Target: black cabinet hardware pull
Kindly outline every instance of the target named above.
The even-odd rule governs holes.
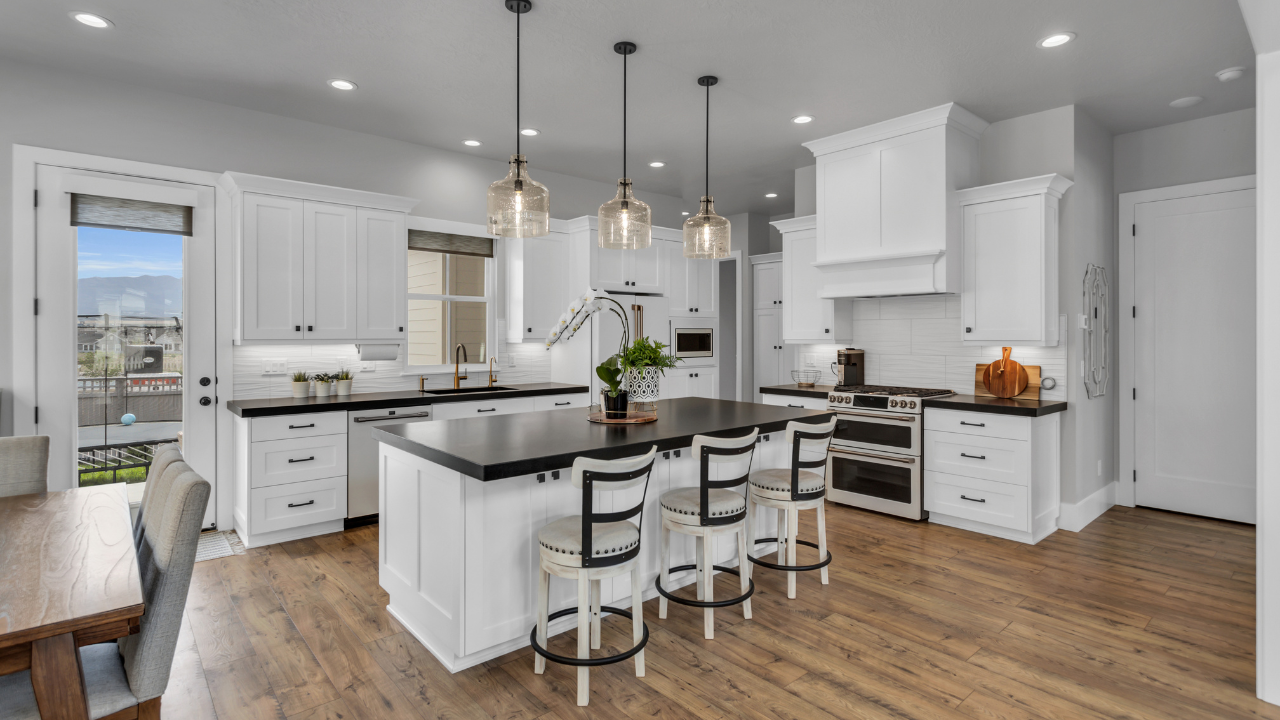
[[[960,421],[961,426],[962,425],[978,427],[985,427],[985,423],[972,423],[964,421]]]
[[[313,500],[306,501],[308,502],[295,504],[290,502],[288,505],[289,508],[302,507],[315,504],[315,501]]]
[[[802,408],[805,406],[801,405],[788,404],[787,407],[794,408]]]
[[[560,406],[569,405],[572,403],[568,401],[565,402],[557,402],[556,401],[555,406]]]
[[[313,330],[313,326],[309,324],[307,328],[308,332],[312,332]]]
[[[477,409],[477,412],[483,413],[484,412],[491,412],[496,411],[496,408],[491,408],[487,409]]]
[[[972,333],[972,328],[970,327],[966,327],[965,330],[966,333]]]
[[[291,429],[299,429],[310,428],[315,427],[315,423],[312,423],[304,425],[289,425],[288,428]]]
[[[295,325],[295,331],[301,332],[301,326],[299,325]]]
[[[289,459],[287,463],[293,463],[311,461],[316,460],[315,456],[311,456],[311,457],[299,459]]]
[[[961,499],[974,502],[985,503],[986,501],[985,499],[981,499],[971,498],[966,496],[962,494],[960,497]]]
[[[986,456],[970,455],[962,452],[959,456],[972,459],[986,460]]]

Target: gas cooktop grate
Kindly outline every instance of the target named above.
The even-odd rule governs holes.
[[[885,386],[865,385],[848,385],[844,386],[835,386],[834,392],[869,395],[887,395],[924,398],[951,395],[955,393],[951,390]]]

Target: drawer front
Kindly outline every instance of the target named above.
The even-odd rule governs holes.
[[[475,401],[437,404],[433,406],[433,416],[435,420],[445,420],[475,417],[483,417],[534,411],[536,398],[531,397],[497,400]]]
[[[1024,486],[1030,486],[1031,463],[1030,442],[926,430],[924,442],[924,469],[955,475],[978,478]]]
[[[534,402],[534,410],[538,411],[571,408],[581,408],[590,406],[590,393],[577,393],[573,394],[542,396],[532,398]]]
[[[331,412],[271,417],[251,418],[250,442],[257,442],[338,434],[346,432],[347,426],[346,412]]]
[[[345,518],[346,514],[347,490],[345,477],[331,477],[321,479],[263,488],[252,489],[250,493],[250,528],[253,533],[269,532]]]
[[[1024,532],[1030,530],[1028,495],[1028,488],[974,478],[962,477],[926,470],[924,484],[924,505],[926,510]]]
[[[345,476],[347,472],[347,434],[260,442],[250,444],[250,488],[259,488],[318,479]]]
[[[988,437],[1004,438],[1015,440],[1030,440],[1030,418],[989,413],[970,412],[933,408],[925,408],[924,429]]]
[[[814,398],[766,393],[760,393],[764,404],[820,410],[827,410],[828,402],[826,398]]]

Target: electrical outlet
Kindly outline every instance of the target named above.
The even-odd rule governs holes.
[[[806,353],[802,356],[804,366],[808,368],[812,368],[816,366],[817,362],[817,355],[814,353]]]
[[[263,358],[262,363],[262,374],[267,375],[282,375],[288,373],[288,361],[284,358]]]
[[[375,369],[375,363],[372,361],[366,361],[358,363],[360,372],[373,372]]]
[[[509,368],[513,368],[517,366],[517,353],[508,353],[507,360],[507,365]]]

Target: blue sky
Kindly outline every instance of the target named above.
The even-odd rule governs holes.
[[[167,275],[182,278],[183,245],[181,236],[86,227],[77,228],[78,256],[78,278],[97,277],[135,277],[143,275]]]

